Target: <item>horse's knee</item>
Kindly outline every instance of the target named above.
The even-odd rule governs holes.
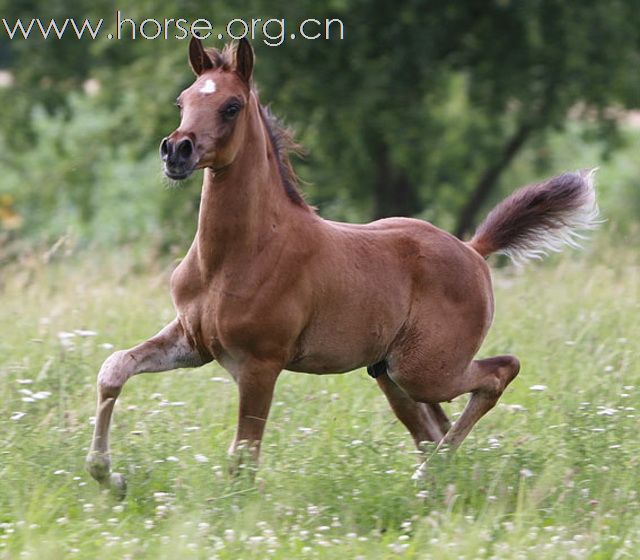
[[[127,356],[127,351],[117,351],[108,357],[103,364],[100,369],[97,380],[98,389],[102,398],[116,398],[121,391],[122,387],[127,380],[133,373],[131,361]]]

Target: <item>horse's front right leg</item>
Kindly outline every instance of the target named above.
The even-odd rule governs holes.
[[[113,408],[125,382],[134,375],[145,372],[157,372],[186,367],[197,367],[211,361],[202,357],[190,343],[180,322],[176,319],[152,338],[130,349],[116,352],[109,357],[102,366],[98,375],[97,386],[98,398],[94,432],[90,450],[86,459],[86,469],[104,488],[109,488],[116,494],[122,497],[126,492],[126,482],[123,475],[111,472],[111,464],[109,446],[109,432]]]
[[[282,367],[282,363],[256,362],[250,360],[241,367],[231,370],[232,374],[238,385],[239,395],[238,423],[235,437],[228,451],[230,463],[228,468],[232,474],[240,474],[240,468],[249,468],[248,472],[250,479],[254,476],[258,464],[261,442],[270,409],[276,382]]]

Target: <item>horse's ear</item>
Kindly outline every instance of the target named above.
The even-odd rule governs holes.
[[[189,62],[192,69],[196,75],[200,75],[207,70],[213,69],[214,67],[213,63],[210,58],[206,53],[202,44],[201,40],[192,35],[189,45]]]
[[[245,82],[249,83],[252,75],[254,60],[253,50],[249,42],[246,38],[241,38],[236,49],[235,62],[235,69],[237,73]]]

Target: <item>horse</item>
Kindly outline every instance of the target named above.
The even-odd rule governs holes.
[[[127,492],[124,475],[111,471],[109,432],[113,409],[126,381],[139,373],[198,367],[216,359],[237,383],[239,399],[236,435],[229,449],[231,468],[247,462],[256,465],[277,378],[283,369],[317,374],[342,373],[366,367],[420,450],[425,442],[435,442],[438,449],[456,449],[479,419],[491,409],[521,369],[518,359],[511,355],[474,359],[493,321],[494,301],[487,256],[501,252],[520,262],[576,243],[577,230],[593,228],[598,215],[592,172],[570,172],[520,189],[497,205],[467,243],[426,222],[409,218],[390,218],[359,225],[323,220],[302,196],[288,154],[294,143],[291,135],[259,101],[252,79],[255,55],[246,39],[222,49],[206,49],[195,36],[189,43],[189,61],[196,78],[176,99],[181,115],[180,126],[161,142],[160,154],[166,176],[180,182],[198,169],[204,169],[197,233],[186,255],[171,274],[170,289],[177,317],[153,337],[129,349],[114,352],[103,364],[97,378],[97,408],[94,434],[86,462],[88,473],[103,486],[122,496]],[[460,417],[452,425],[440,404],[466,393],[472,394]]]

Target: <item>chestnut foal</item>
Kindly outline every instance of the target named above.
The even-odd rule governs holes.
[[[473,360],[493,320],[493,299],[490,273],[484,258],[497,251],[521,261],[574,242],[574,229],[592,227],[598,213],[590,174],[570,173],[521,189],[497,206],[467,244],[419,219],[391,218],[360,226],[322,220],[300,197],[287,155],[288,136],[260,103],[251,84],[253,52],[247,41],[218,53],[192,38],[188,55],[197,80],[177,98],[181,113],[181,126],[162,142],[160,150],[166,176],[180,181],[202,167],[204,174],[197,234],[188,252],[171,277],[171,292],[178,317],[151,339],[107,358],[99,373],[96,425],[86,465],[91,475],[104,486],[124,495],[126,484],[123,476],[110,470],[109,429],[114,405],[126,381],[135,374],[199,366],[216,359],[231,375],[240,389],[237,432],[229,452],[239,462],[245,454],[256,462],[278,374],[284,369],[320,374],[349,371],[366,366],[417,444],[429,441],[456,448],[482,416],[490,410],[519,371],[519,362],[513,355]],[[453,427],[439,404],[471,392],[469,403]]]

